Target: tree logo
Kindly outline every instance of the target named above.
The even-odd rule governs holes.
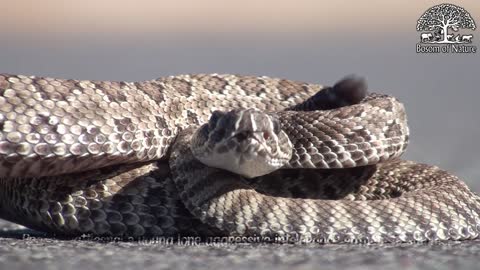
[[[469,33],[460,33],[459,29],[470,30],[475,30],[476,26],[475,22],[469,13],[461,7],[451,4],[441,4],[432,7],[425,11],[421,17],[417,20],[416,30],[421,32],[419,36],[420,41],[417,45],[417,52],[426,52],[430,53],[441,52],[449,52],[476,53],[476,46],[469,46],[473,41],[473,34]]]

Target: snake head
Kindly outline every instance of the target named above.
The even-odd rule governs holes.
[[[194,155],[197,159],[206,165],[230,171],[244,176],[250,178],[267,174],[284,166],[291,159],[292,153],[292,145],[287,135],[281,128],[281,124],[279,120],[274,114],[270,114],[254,109],[238,109],[227,112],[223,112],[217,111],[213,112],[209,122],[200,127],[195,133],[191,141],[191,148]]]

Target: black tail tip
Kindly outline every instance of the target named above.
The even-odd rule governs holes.
[[[367,96],[368,92],[368,88],[367,83],[365,78],[357,75],[352,74],[345,77],[339,81],[333,86],[333,90],[338,98],[342,99],[346,102],[350,104],[357,104]]]

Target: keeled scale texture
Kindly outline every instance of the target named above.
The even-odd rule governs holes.
[[[248,184],[244,179],[235,174],[206,166],[194,159],[188,144],[190,136],[183,134],[175,148],[170,161],[173,176],[183,201],[188,209],[203,222],[219,229],[226,234],[236,236],[255,236],[278,242],[362,243],[432,241],[472,239],[478,237],[480,232],[480,198],[474,194],[456,177],[436,167],[397,159],[376,165],[344,170],[325,170],[313,173],[308,170],[297,172],[293,178],[289,179],[290,174],[287,170],[275,172],[271,175],[255,180],[257,186]]]
[[[116,164],[160,159],[164,156],[172,140],[180,128],[206,122],[214,110],[229,110],[233,108],[256,108],[268,111],[277,111],[301,102],[321,89],[322,86],[273,78],[213,74],[184,75],[167,77],[150,81],[136,82],[82,81],[4,74],[0,76],[0,177],[25,176],[40,176],[83,171]]]
[[[293,156],[286,168],[319,168],[323,169],[336,168],[349,168],[380,163],[398,157],[403,154],[408,144],[409,134],[404,106],[393,97],[376,94],[370,94],[359,103],[331,110],[309,111],[302,112],[292,111],[278,112],[279,118],[282,124],[282,128],[288,135],[293,145]]]
[[[139,237],[144,236],[175,236],[179,234],[186,235],[212,235],[216,230],[202,223],[187,211],[178,197],[178,192],[170,176],[168,165],[163,162],[151,162],[127,165],[111,166],[90,171],[65,175],[35,178],[0,178],[0,213],[2,218],[39,230],[54,233],[58,235],[75,235],[86,234]]]
[[[299,185],[289,190],[290,184],[306,178],[302,171],[289,182],[284,180],[284,171],[276,175],[282,182],[277,188],[281,197],[264,196],[225,172],[213,172],[184,158],[174,160],[174,172],[178,174],[178,167],[186,166],[178,178],[184,180],[194,175],[199,182],[178,182],[186,189],[176,190],[164,163],[138,164],[115,166],[127,162],[145,161],[163,157],[179,128],[204,123],[214,109],[226,110],[239,107],[253,107],[269,111],[278,111],[299,103],[320,90],[320,86],[278,79],[214,74],[176,76],[138,83],[80,81],[33,77],[0,75],[0,186],[0,216],[36,228],[64,234],[92,233],[135,236],[187,234],[280,235],[334,242],[363,241],[399,241],[473,238],[478,236],[479,213],[478,198],[457,178],[435,167],[404,161],[395,161],[380,165],[372,176],[369,165],[359,175],[371,176],[349,193],[339,195],[338,176],[326,174],[332,185],[319,190],[329,199],[346,199],[337,201],[332,200],[288,199],[289,195],[302,193]],[[327,145],[322,159],[308,150],[308,142],[298,140],[297,163],[305,163],[305,152],[314,166],[339,167],[336,161],[327,162],[333,153],[348,165],[350,161],[365,162],[342,153],[335,144]],[[385,147],[380,146],[371,151],[362,148],[365,142],[358,141],[351,149],[380,160]],[[392,151],[403,150],[409,137],[402,135],[393,140]],[[30,176],[52,175],[76,171],[83,173],[39,178],[23,178]],[[182,193],[182,200],[202,222],[192,217],[177,195]],[[259,190],[268,181],[259,179]],[[417,179],[419,187],[407,180]],[[359,169],[353,169],[352,174],[353,180]],[[365,202],[366,198],[381,200]]]

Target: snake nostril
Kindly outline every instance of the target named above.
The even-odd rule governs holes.
[[[247,139],[252,137],[253,135],[253,133],[248,131],[244,131],[240,132],[236,134],[235,133],[235,137],[238,141],[242,142],[240,141],[245,141]]]
[[[237,133],[235,136],[235,137],[238,141],[242,141],[246,140],[249,136],[250,135],[246,132],[239,132],[241,133]]]

